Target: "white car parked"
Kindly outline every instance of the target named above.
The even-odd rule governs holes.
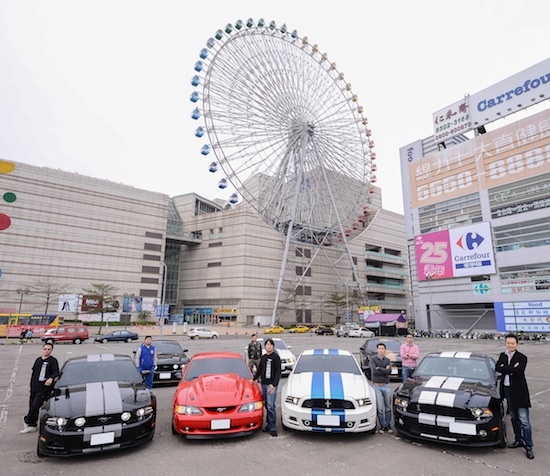
[[[322,349],[307,350],[301,353],[281,392],[281,408],[283,428],[292,430],[326,432],[374,432],[376,428],[376,418],[377,414],[375,393],[352,353],[346,350]]]
[[[291,346],[287,346],[285,342],[280,338],[271,338],[274,342],[275,346],[275,350],[278,353],[281,360],[281,367],[282,375],[288,375],[292,370],[296,361],[296,357],[291,351]],[[264,338],[257,338],[257,342],[262,346],[262,355],[265,354],[264,342]],[[248,365],[248,352],[247,354],[248,345],[246,345],[244,353],[244,357]]]
[[[348,331],[348,337],[352,337],[369,338],[375,337],[375,333],[372,331],[365,329],[359,328],[355,328]]]
[[[191,339],[198,338],[204,338],[217,339],[219,336],[218,332],[217,332],[205,327],[195,327],[188,329],[187,334]]]

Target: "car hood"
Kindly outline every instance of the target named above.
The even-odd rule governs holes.
[[[396,391],[401,395],[410,397],[411,403],[421,403],[460,408],[486,406],[491,398],[499,398],[499,394],[493,384],[486,384],[456,377],[433,376],[429,377],[416,377],[407,381]]]
[[[181,382],[178,388],[176,398],[178,404],[182,404],[202,406],[226,406],[237,405],[245,402],[261,400],[261,393],[257,384],[252,382],[251,379],[247,379],[235,374],[220,374],[218,375],[203,375],[190,382]]]
[[[364,376],[347,373],[329,372],[304,372],[297,374],[291,374],[287,381],[286,390],[286,394],[296,397],[317,398],[351,398],[360,399],[370,395],[371,388]]]
[[[157,363],[169,364],[172,363],[187,363],[189,359],[188,357],[176,354],[157,354]]]
[[[50,398],[46,404],[46,408],[51,415],[69,417],[82,416],[91,417],[97,415],[101,415],[126,411],[139,407],[151,404],[151,392],[142,384],[136,384],[112,381],[96,382],[59,388],[55,389],[54,396]]]

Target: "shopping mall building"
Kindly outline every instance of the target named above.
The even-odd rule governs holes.
[[[33,313],[56,312],[65,317],[95,319],[88,304],[93,301],[84,291],[96,283],[109,284],[117,290],[117,304],[107,320],[136,319],[141,311],[148,311],[159,318],[163,302],[171,317],[195,323],[237,322],[243,324],[266,323],[272,316],[285,241],[284,236],[265,224],[243,203],[236,205],[220,200],[208,200],[194,193],[174,197],[64,171],[18,163],[5,158],[0,161],[0,186],[3,198],[0,213],[0,313]],[[354,320],[360,304],[356,290],[360,287],[371,309],[392,313],[408,313],[411,305],[407,251],[403,215],[382,209],[380,188],[373,187],[362,216],[346,237],[353,262],[356,266],[359,284],[350,277],[350,262],[340,258],[341,247],[324,246],[322,252],[307,239],[293,243],[289,254],[283,289],[292,288],[292,297],[279,306],[278,320],[281,324],[306,323],[335,323],[346,316]],[[333,293],[347,296],[345,309],[337,309],[328,302]],[[302,282],[295,286],[298,274]]]
[[[400,154],[404,193],[406,236],[409,249],[414,316],[417,328],[439,330],[484,330],[540,332],[550,332],[550,111],[547,100],[550,96],[550,58],[478,93],[466,97],[433,114],[434,135],[400,148]]]

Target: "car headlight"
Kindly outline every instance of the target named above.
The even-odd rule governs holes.
[[[263,401],[253,401],[255,402],[250,402],[246,404],[242,405],[238,411],[241,412],[251,412],[257,410],[261,410],[263,407]]]
[[[121,415],[121,420],[125,422],[131,419],[131,413],[129,412],[123,412]],[[143,414],[139,415],[138,413],[138,416],[143,416]],[[142,410],[141,408],[140,410]],[[138,411],[139,413],[139,410]]]
[[[299,399],[298,397],[288,396],[285,398],[285,402],[288,403],[292,404],[297,405],[299,401]]]
[[[63,429],[66,426],[68,419],[64,417],[49,417],[46,421],[46,425],[51,427],[55,427],[59,429]]]
[[[490,418],[494,417],[492,412],[489,408],[483,407],[485,408],[477,407],[472,407],[474,408],[470,408],[470,410],[472,414],[475,419],[481,419],[482,417],[486,418]]]
[[[175,405],[174,410],[175,413],[185,415],[202,415],[203,413],[201,409],[197,407],[186,405]]]
[[[75,426],[79,427],[83,427],[85,425],[86,421],[87,420],[83,417],[79,417],[74,420],[74,422]]]
[[[147,407],[143,407],[136,410],[136,415],[139,417],[137,418],[142,418],[152,413],[153,413],[154,410],[152,406],[145,406]]]
[[[173,364],[173,369],[175,370],[179,368],[180,367],[179,364]]]
[[[358,404],[361,408],[363,406],[367,406],[372,405],[372,403],[371,399],[367,397],[368,398],[360,399],[358,400]]]
[[[397,397],[396,395],[394,402],[396,406],[397,407],[403,411],[407,411],[408,405],[410,400],[406,397],[405,397],[398,395]]]

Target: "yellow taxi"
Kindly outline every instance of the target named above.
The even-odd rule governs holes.
[[[289,330],[289,333],[302,333],[309,332],[310,328],[304,325],[298,325],[293,327],[292,326]]]
[[[285,331],[285,329],[283,327],[279,326],[273,326],[265,329],[264,332],[266,334],[277,334],[284,333]]]

